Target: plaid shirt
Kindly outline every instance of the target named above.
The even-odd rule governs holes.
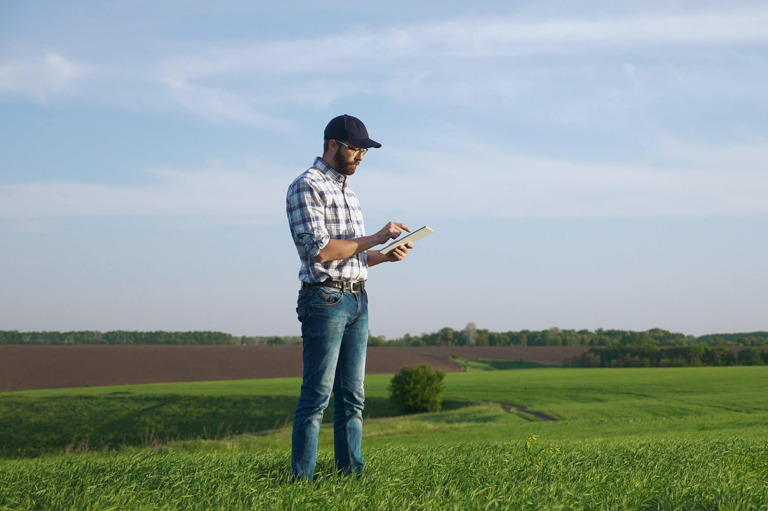
[[[349,258],[318,263],[312,260],[331,239],[351,239],[365,236],[362,210],[355,194],[346,184],[346,178],[328,165],[318,156],[311,167],[294,180],[288,189],[286,200],[286,211],[293,240],[296,246],[301,262],[299,281],[311,283],[329,280],[360,282],[367,279],[367,254],[363,252]]]

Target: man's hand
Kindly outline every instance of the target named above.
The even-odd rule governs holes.
[[[394,262],[401,261],[407,256],[409,250],[414,248],[413,243],[406,243],[395,248],[388,254],[384,256],[385,260],[390,262]]]
[[[411,232],[411,229],[401,223],[394,222],[390,222],[381,229],[373,236],[379,241],[379,245],[385,243],[391,239],[395,239],[404,231]]]
[[[347,240],[337,239],[331,239],[323,249],[313,258],[315,262],[322,263],[327,261],[345,259],[364,251],[368,251],[369,259],[369,267],[382,262],[394,262],[404,259],[409,249],[413,249],[413,244],[409,243],[394,250],[385,256],[376,251],[369,251],[372,247],[385,243],[391,239],[397,238],[403,231],[411,232],[410,228],[401,223],[390,222],[374,235]]]
[[[367,250],[377,245],[385,243],[391,239],[396,238],[404,231],[412,232],[409,228],[403,224],[394,222],[390,222],[374,235],[366,236],[349,240],[335,239],[331,239],[323,249],[313,258],[315,262],[322,263],[332,260],[339,260],[348,258]],[[378,262],[400,260],[405,256],[403,253],[401,259],[390,259],[382,255]]]

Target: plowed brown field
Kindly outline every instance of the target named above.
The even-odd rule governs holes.
[[[302,351],[300,346],[163,346],[149,345],[127,346],[36,346],[0,345],[0,390],[12,390],[168,382],[202,381],[286,377],[299,377],[302,373]],[[427,363],[439,370],[453,372],[461,369],[446,357],[455,354],[463,358],[482,358],[560,363],[567,358],[585,351],[587,347],[424,347],[420,348],[368,348],[366,374],[392,374],[404,367]]]

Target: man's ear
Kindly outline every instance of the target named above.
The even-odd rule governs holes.
[[[338,142],[334,139],[329,139],[327,148],[328,147],[327,151],[323,154],[324,158],[327,154],[335,154],[335,153],[338,148]]]

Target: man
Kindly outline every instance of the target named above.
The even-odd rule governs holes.
[[[364,371],[368,336],[368,299],[365,287],[368,267],[383,263],[403,260],[413,245],[406,244],[385,255],[370,249],[411,230],[401,223],[390,222],[372,236],[365,236],[361,207],[355,195],[347,185],[347,178],[354,174],[369,148],[378,148],[382,145],[370,139],[363,123],[355,117],[343,115],[330,120],[324,132],[324,152],[310,168],[293,181],[287,192],[286,209],[291,233],[301,261],[299,276],[301,286],[296,310],[301,323],[303,343],[303,382],[294,421],[292,443],[292,472],[297,479],[312,480],[316,462],[319,429],[332,392],[334,397],[334,438],[336,466],[340,473],[361,473],[364,465],[361,450]]]

